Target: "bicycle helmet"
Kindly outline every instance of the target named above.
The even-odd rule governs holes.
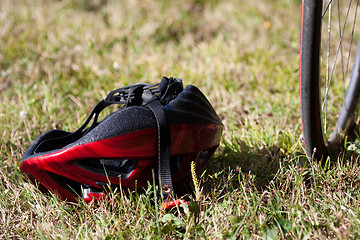
[[[63,200],[74,201],[80,197],[89,202],[93,198],[97,199],[106,194],[106,189],[110,186],[115,187],[120,185],[124,188],[140,189],[147,186],[147,182],[152,180],[152,169],[158,172],[156,179],[160,182],[163,197],[170,201],[174,200],[174,187],[182,186],[191,179],[190,164],[194,160],[197,171],[205,164],[218,146],[223,128],[222,122],[209,102],[199,89],[191,85],[186,86],[184,90],[181,79],[163,77],[161,83],[153,85],[142,83],[132,85],[112,91],[108,96],[97,104],[83,125],[73,133],[61,130],[52,130],[43,134],[32,143],[20,161],[20,170],[32,181],[56,194]],[[103,109],[112,104],[121,104],[120,109],[110,114],[101,121],[97,121],[99,114]],[[87,126],[93,118],[92,125]]]

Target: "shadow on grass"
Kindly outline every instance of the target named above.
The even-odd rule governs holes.
[[[290,161],[296,159],[300,165],[308,161],[302,152],[290,153],[278,146],[250,147],[244,141],[236,140],[236,143],[226,143],[225,146],[219,149],[220,153],[209,162],[207,169],[206,183],[204,183],[205,191],[210,191],[220,184],[227,187],[229,191],[239,188],[241,184],[240,182],[247,178],[245,182],[250,183],[250,187],[262,192],[267,189],[270,182],[276,178],[279,168],[286,167],[289,165]]]

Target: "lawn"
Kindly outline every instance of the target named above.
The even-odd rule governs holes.
[[[0,238],[31,239],[35,238],[54,239],[239,239],[305,239],[360,238],[360,168],[357,144],[350,144],[351,148],[336,161],[325,164],[312,163],[305,155],[301,132],[299,86],[299,56],[301,8],[301,0],[222,1],[218,0],[153,1],[59,0],[1,0],[0,5],[0,129],[1,138],[0,165]],[[41,133],[54,128],[73,131],[80,127],[94,106],[111,90],[139,82],[158,83],[163,75],[182,78],[184,83],[196,85],[208,98],[221,118],[225,127],[221,144],[203,172],[198,174],[200,189],[198,193],[190,192],[193,202],[165,212],[159,210],[160,199],[153,199],[153,187],[150,183],[144,194],[125,191],[109,195],[109,202],[68,204],[52,194],[44,195],[19,172],[19,161],[28,147]]]

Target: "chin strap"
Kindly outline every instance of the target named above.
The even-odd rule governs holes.
[[[158,132],[158,171],[161,189],[162,196],[165,201],[161,205],[162,210],[167,209],[180,204],[182,200],[175,200],[174,190],[173,188],[171,170],[170,163],[171,143],[171,139],[169,125],[165,113],[162,106],[169,102],[178,95],[178,93],[182,91],[183,87],[180,79],[167,78],[163,77],[163,79],[158,88],[162,91],[160,96],[153,94],[149,89],[145,90],[142,97],[146,101],[145,104],[153,113],[155,117],[157,122]]]
[[[148,101],[146,105],[153,113],[155,117],[157,122],[158,132],[158,158],[159,162],[158,167],[158,172],[160,181],[161,191],[164,199],[172,198],[174,192],[173,187],[172,181],[170,164],[171,140],[169,126],[164,112],[163,107],[157,97],[154,97]]]

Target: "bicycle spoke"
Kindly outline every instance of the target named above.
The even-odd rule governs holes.
[[[321,18],[322,20],[324,16],[332,2],[332,0],[329,1],[329,2],[325,7],[322,14]]]
[[[326,85],[326,89],[329,89],[330,85],[329,71],[330,63],[330,48],[331,30],[331,17],[332,5],[332,1],[329,1],[329,3],[326,8],[326,11],[328,11],[329,18],[328,19],[328,38],[327,45],[326,64],[326,80],[325,78]],[[327,128],[327,95],[325,95],[325,98],[323,104],[322,111],[324,114],[324,133],[326,136]]]

